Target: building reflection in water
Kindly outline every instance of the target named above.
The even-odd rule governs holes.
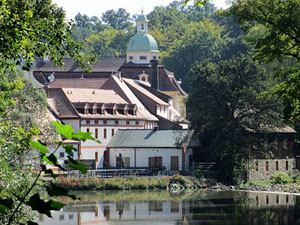
[[[138,200],[134,201],[123,199],[117,201],[109,200],[101,200],[96,202],[90,201],[85,201],[66,204],[62,211],[52,213],[53,219],[40,215],[38,219],[39,224],[44,225],[53,224],[64,225],[113,224],[171,224],[182,225],[187,224],[191,225],[202,224],[209,224],[216,225],[220,224],[257,225],[267,224],[278,225],[300,225],[300,196],[280,194],[272,194],[249,192],[208,192],[199,197],[183,199],[178,198],[163,200]]]

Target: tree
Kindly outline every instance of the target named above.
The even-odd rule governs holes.
[[[96,34],[92,35],[87,38],[86,39],[86,43],[88,51],[100,57],[126,57],[127,44],[133,32],[126,32],[122,30],[118,30],[112,29],[110,30],[105,30]]]
[[[282,61],[288,59],[295,59],[292,67],[288,66],[285,68],[278,69],[276,73],[280,84],[276,86],[275,91],[283,102],[286,121],[293,123],[299,124],[299,111],[300,103],[297,101],[298,97],[297,92],[299,92],[299,81],[300,75],[299,70],[300,62],[300,30],[299,26],[300,18],[300,2],[296,0],[281,1],[281,0],[236,0],[232,2],[232,7],[221,14],[233,16],[235,20],[241,24],[246,30],[254,31],[254,35],[248,41],[255,46],[256,53],[254,58],[260,62],[269,62],[279,60],[278,64],[282,64]],[[259,28],[260,32],[255,31]]]
[[[258,24],[263,26],[264,30],[252,40],[257,51],[255,58],[262,61],[271,61],[277,58],[281,58],[286,56],[293,57],[300,61],[300,29],[298,25],[300,22],[300,17],[299,13],[300,9],[300,4],[298,0],[290,0],[286,1],[276,0],[237,0],[232,2],[232,6],[230,9],[222,14],[234,16],[232,17],[246,29],[252,29]]]
[[[234,182],[240,172],[245,171],[246,162],[249,158],[249,146],[253,137],[253,133],[278,126],[279,112],[280,108],[274,99],[266,94],[268,87],[267,79],[260,69],[250,60],[246,56],[238,55],[229,60],[221,62],[217,64],[209,62],[203,62],[192,68],[192,74],[193,76],[191,81],[192,91],[188,98],[187,105],[187,117],[191,122],[192,126],[199,135],[202,146],[202,150],[211,154],[210,157],[221,166],[223,182]]]
[[[0,170],[0,224],[24,224],[33,219],[32,210],[36,210],[49,216],[51,216],[50,210],[59,210],[64,204],[55,201],[42,199],[38,192],[46,191],[50,197],[63,194],[68,195],[68,191],[57,188],[52,182],[48,184],[39,180],[42,172],[48,174],[54,178],[56,176],[42,164],[40,170],[37,174],[32,173],[30,164],[22,160],[30,147],[38,149],[41,159],[45,162],[54,165],[61,166],[57,163],[57,159],[53,154],[49,153],[46,147],[39,142],[32,141],[39,133],[35,126],[31,127],[32,124],[25,121],[15,121],[12,119],[14,115],[14,111],[23,100],[25,104],[33,104],[24,96],[18,96],[18,91],[23,90],[24,84],[19,78],[9,76],[16,72],[18,65],[25,69],[29,69],[35,56],[42,56],[49,55],[56,64],[61,64],[63,57],[68,55],[79,61],[80,66],[90,65],[94,61],[83,62],[89,58],[80,54],[80,46],[70,38],[71,24],[66,24],[64,11],[51,4],[51,0],[32,1],[24,0],[0,0],[0,16],[1,20],[0,31],[0,77]],[[89,134],[79,133],[75,135],[73,129],[56,123],[58,128],[58,132],[68,138],[79,138],[79,140],[93,139]],[[82,171],[86,171],[84,167],[72,159],[71,154],[74,149],[70,146],[64,145],[61,141],[58,145],[63,145],[70,157],[68,161],[69,165]],[[29,222],[31,225],[36,223]],[[30,106],[26,105],[29,110]],[[28,118],[23,114],[24,118]]]
[[[192,22],[184,26],[184,32],[179,39],[174,41],[168,51],[161,54],[162,61],[165,66],[171,68],[175,75],[177,79],[181,78],[183,82],[183,88],[188,91],[189,91],[190,68],[195,64],[208,59],[216,62],[220,60],[222,55],[222,50],[225,49],[227,41],[226,34],[223,34],[223,28],[217,25],[207,19],[200,22]]]
[[[131,19],[130,18],[130,14],[126,12],[126,10],[122,8],[119,8],[118,11],[110,10],[109,10],[102,14],[102,21],[106,23],[106,24],[110,26],[114,29],[119,30],[129,30],[132,25]]]

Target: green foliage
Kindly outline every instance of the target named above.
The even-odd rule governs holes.
[[[189,72],[191,67],[197,63],[207,60],[211,60],[215,62],[221,59],[221,55],[222,49],[226,47],[227,37],[222,32],[223,28],[213,23],[207,19],[203,21],[197,22],[192,22],[183,26],[183,32],[179,38],[173,42],[171,46],[167,52],[163,52],[161,55],[162,60],[166,67],[172,68],[172,71],[177,75],[183,80],[183,88],[189,91],[190,89],[189,83],[191,75]]]
[[[130,14],[126,12],[127,11],[123,8],[119,8],[118,11],[110,10],[109,10],[102,14],[102,21],[106,23],[106,24],[110,26],[114,29],[119,30],[129,30],[132,25],[130,17]]]
[[[246,0],[244,1],[236,0],[232,2],[232,7],[222,13],[224,15],[233,16],[235,20],[242,25],[245,30],[249,30],[252,34],[246,40],[255,47],[255,54],[254,58],[260,62],[273,62],[281,64],[285,59],[294,59],[291,64],[277,71],[276,75],[280,83],[275,87],[275,91],[282,102],[284,106],[284,116],[286,121],[293,124],[299,123],[299,82],[298,75],[300,55],[300,40],[299,36],[300,30],[298,25],[300,21],[300,16],[299,12],[300,8],[300,2],[297,0],[282,1],[278,0]]]
[[[270,96],[265,93],[268,89],[267,81],[263,73],[251,60],[244,56],[240,55],[229,60],[216,64],[209,62],[203,62],[193,68],[192,73],[193,77],[191,82],[192,92],[189,96],[187,103],[187,117],[192,124],[192,126],[199,135],[202,146],[202,151],[210,152],[210,160],[215,161],[221,166],[223,182],[237,182],[236,178],[240,177],[242,172],[246,169],[246,163],[249,156],[249,146],[255,139],[254,132],[267,130],[273,126],[280,126],[279,122],[279,114],[277,113],[280,109],[277,102]]]
[[[276,172],[269,181],[273,184],[291,184],[293,183],[293,179],[286,173],[281,171],[282,172]]]
[[[238,0],[234,0],[231,7],[222,14],[230,15],[246,29],[252,29],[258,24],[264,26],[264,32],[262,32],[253,39],[253,42],[257,50],[255,58],[264,61],[271,61],[277,58],[281,58],[285,56],[289,56],[294,57],[298,60],[300,60],[300,51],[299,27],[300,17],[299,12],[300,8],[300,4],[298,0],[280,1],[282,0],[248,0],[244,1]]]
[[[93,34],[86,38],[86,47],[87,51],[99,56],[100,57],[126,57],[127,43],[128,43],[130,38],[133,34],[132,30],[128,31],[111,29],[109,30],[105,30],[100,32],[96,34]]]
[[[1,41],[0,48],[0,63],[1,73],[3,73],[5,68],[13,68],[16,64],[20,64],[23,68],[28,70],[31,66],[31,62],[33,61],[35,56],[43,57],[45,55],[51,56],[54,63],[57,64],[61,64],[64,56],[69,55],[78,60],[80,66],[84,66],[84,62],[85,56],[79,54],[79,45],[70,38],[71,30],[70,24],[65,24],[65,14],[63,10],[52,4],[50,0],[40,1],[16,0],[0,0],[0,18],[2,22],[0,32]],[[88,64],[91,62],[85,62]]]

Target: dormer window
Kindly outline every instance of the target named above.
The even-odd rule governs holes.
[[[153,56],[153,59],[156,60],[157,58],[157,56]]]
[[[147,82],[148,82],[148,79],[149,75],[144,72],[146,71],[143,71],[143,73],[139,75],[138,76],[140,81]]]
[[[133,60],[133,56],[129,56],[129,60]]]

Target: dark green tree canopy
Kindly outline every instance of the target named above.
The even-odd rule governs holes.
[[[300,61],[300,29],[299,25],[300,21],[300,2],[297,0],[290,0],[286,1],[278,0],[236,0],[232,2],[232,7],[222,13],[225,15],[230,15],[246,29],[251,29],[259,24],[263,26],[262,32],[258,35],[252,41],[254,44],[257,51],[256,59],[264,61],[271,61],[276,58],[281,58],[286,56],[293,57]]]
[[[187,117],[191,122],[192,126],[199,135],[202,146],[202,150],[211,154],[211,158],[220,164],[226,182],[232,182],[236,172],[245,170],[245,165],[246,161],[249,157],[249,145],[255,132],[262,132],[272,128],[274,126],[280,126],[280,108],[275,100],[265,92],[269,89],[267,79],[264,73],[246,56],[239,55],[229,60],[218,63],[212,63],[207,61],[199,64],[192,69],[192,78],[191,82],[192,90],[187,102]]]
[[[126,10],[122,8],[119,8],[118,11],[113,10],[109,10],[102,14],[102,21],[109,25],[110,26],[114,29],[127,30],[132,26],[132,23],[130,18],[130,14],[126,12]]]

